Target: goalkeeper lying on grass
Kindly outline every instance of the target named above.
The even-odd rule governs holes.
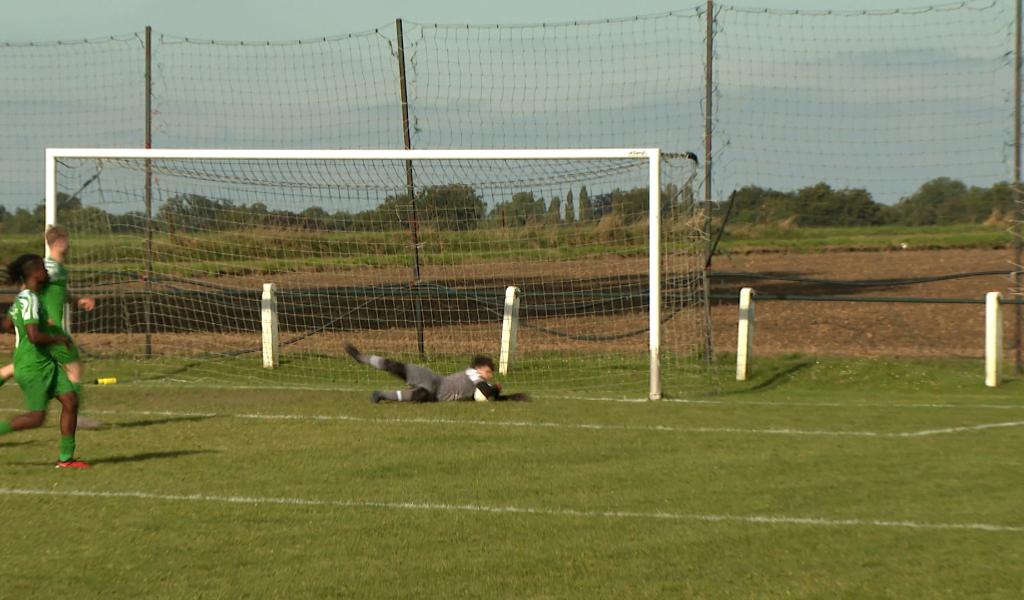
[[[388,372],[405,381],[411,389],[384,392],[375,390],[371,395],[371,402],[377,403],[383,400],[406,402],[469,401],[527,401],[529,397],[525,394],[504,395],[500,393],[500,385],[490,383],[494,373],[493,360],[485,356],[477,356],[473,358],[468,369],[446,376],[442,376],[422,366],[402,363],[374,355],[362,355],[352,344],[347,344],[345,350],[357,361]]]

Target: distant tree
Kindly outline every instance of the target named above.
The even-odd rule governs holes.
[[[988,188],[970,187],[964,201],[972,217],[972,222],[983,222],[994,216],[1000,216],[1005,217],[1012,214],[1016,203],[1016,195],[1012,185],[1007,182],[999,182]]]
[[[555,196],[550,201],[546,217],[546,222],[550,224],[561,224],[561,197]]]
[[[485,213],[485,204],[472,187],[464,184],[449,184],[445,185],[426,187],[419,196],[418,204],[423,207],[423,219],[439,229],[461,231],[474,228]]]
[[[262,226],[268,222],[269,212],[270,212],[267,205],[261,202],[255,202],[247,207],[247,209],[243,212],[242,219],[250,226]]]
[[[589,222],[594,220],[593,208],[591,202],[586,186],[582,186],[579,193],[580,213],[580,222]]]
[[[876,204],[866,190],[855,189],[834,190],[824,182],[801,189],[796,192],[791,212],[796,218],[796,223],[802,226],[842,226],[877,225],[883,222],[880,205]]]
[[[507,226],[521,226],[542,220],[546,212],[546,206],[543,198],[535,198],[533,192],[518,192],[513,195],[510,201],[498,203],[491,211],[491,215],[500,219],[503,215]]]
[[[896,206],[902,223],[908,225],[939,225],[957,222],[970,222],[971,215],[966,202],[967,188],[962,182],[945,177],[941,177],[926,182],[911,196],[901,199]]]
[[[599,221],[605,216],[613,212],[613,193],[605,193],[588,198],[590,206],[591,221]]]
[[[735,192],[733,203],[733,210],[731,220],[734,223],[763,224],[780,221],[789,217],[793,208],[792,197],[782,192],[755,186],[744,186]]]
[[[9,233],[35,233],[39,234],[43,231],[45,220],[45,210],[44,205],[40,204],[30,211],[24,208],[17,209],[5,219],[5,230]]]
[[[648,212],[649,196],[648,188],[634,188],[628,191],[614,190],[611,194],[611,212],[621,218],[623,223],[633,223],[646,217]]]
[[[321,231],[329,229],[331,221],[333,220],[332,216],[319,206],[305,208],[300,214],[299,212],[299,224],[302,229]]]
[[[56,199],[57,209],[58,215],[67,210],[77,210],[82,208],[81,200],[76,196],[71,196],[63,192],[58,192]]]
[[[158,210],[157,216],[160,221],[167,223],[174,223],[175,229],[179,231],[216,231],[236,228],[239,224],[236,221],[238,214],[244,212],[235,207],[230,200],[222,199],[213,199],[197,194],[180,194],[168,198]]]
[[[353,228],[357,230],[364,230],[368,231],[397,229],[408,226],[412,215],[412,206],[408,195],[402,194],[400,195],[386,197],[382,204],[374,209],[360,212],[353,216]],[[421,216],[417,213],[417,219],[422,220]]]
[[[569,190],[566,195],[565,202],[565,214],[564,221],[567,223],[574,223],[576,219],[575,216],[575,210],[573,194],[571,190]]]
[[[689,188],[680,189],[676,184],[669,183],[662,188],[660,195],[660,202],[661,212],[663,216],[673,216],[686,214],[690,205],[688,203],[689,198],[685,195]]]

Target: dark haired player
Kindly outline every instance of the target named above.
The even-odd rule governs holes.
[[[383,400],[406,402],[473,401],[478,393],[489,401],[528,401],[527,395],[521,394],[501,395],[500,386],[490,382],[494,374],[494,363],[489,357],[477,355],[473,358],[468,369],[446,376],[442,376],[422,366],[403,363],[374,355],[362,355],[352,344],[347,344],[345,348],[349,355],[359,362],[387,372],[405,381],[410,389],[383,392],[375,390],[371,395],[371,401],[377,403]]]
[[[58,225],[53,225],[48,227],[44,235],[45,244],[49,249],[49,256],[43,260],[49,277],[38,294],[41,302],[41,308],[47,318],[42,324],[44,332],[71,338],[65,328],[65,305],[69,302],[81,309],[91,311],[95,306],[95,299],[86,297],[72,298],[68,292],[68,273],[64,264],[70,248],[69,233],[65,227]],[[82,391],[83,369],[78,350],[73,341],[66,345],[55,345],[48,348],[48,353],[66,373],[69,380],[75,385],[80,405],[82,401]],[[102,427],[103,423],[94,419],[89,419],[79,416],[78,428],[96,429]],[[13,378],[14,364],[8,364],[0,368],[0,387],[8,379]]]
[[[7,266],[7,281],[20,285],[20,291],[0,324],[3,331],[14,331],[16,338],[14,356],[15,380],[21,389],[29,412],[16,416],[5,422],[0,422],[0,435],[41,426],[45,420],[47,404],[55,396],[61,404],[59,457],[56,466],[60,468],[88,468],[90,464],[73,458],[75,449],[75,434],[77,426],[78,398],[75,387],[48,352],[48,346],[68,346],[70,342],[67,336],[45,332],[41,326],[48,319],[37,295],[49,279],[42,256],[26,254],[20,256]]]

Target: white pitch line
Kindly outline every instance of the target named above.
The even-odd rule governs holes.
[[[977,431],[989,429],[1024,426],[1024,421],[1016,421],[1014,422],[1009,422],[985,424],[970,426],[964,426],[939,429],[925,430],[901,434],[901,437],[922,437],[926,436],[966,432],[969,431]]]
[[[1024,410],[1024,404],[960,404],[938,403],[847,403],[825,402],[773,401],[727,400],[708,400],[663,398],[650,404],[664,403],[704,405],[736,405],[804,407],[847,408],[853,409],[860,408],[950,409],[981,409]],[[570,395],[551,397],[561,399],[642,404],[651,402],[645,398],[611,397],[598,397]]]
[[[661,520],[707,522],[729,522],[771,525],[796,525],[834,527],[862,527],[905,528],[923,530],[958,530],[996,532],[1024,533],[1024,526],[1001,525],[978,523],[936,523],[894,520],[860,519],[834,519],[814,517],[803,517],[657,512],[623,511],[601,511],[585,510],[420,502],[399,502],[352,500],[325,500],[298,498],[207,495],[203,494],[164,494],[145,492],[121,491],[50,490],[13,488],[0,488],[0,495],[119,499],[125,498],[174,502],[201,502],[252,505],[279,505],[342,508],[362,508],[392,510],[409,510],[533,515],[593,519],[599,518],[610,519]]]
[[[403,418],[399,417],[378,418],[347,415],[326,415],[193,412],[92,410],[87,413],[93,415],[161,416],[190,418],[195,417],[223,417],[256,420],[327,421],[357,422],[393,424],[461,425],[518,428],[571,429],[602,431],[633,431],[687,433],[810,436],[830,437],[895,438],[914,438],[999,428],[1024,426],[1024,421],[1014,421],[905,432],[886,432],[843,430],[807,430],[787,428],[767,428],[761,429],[726,427],[680,427],[657,425],[624,425],[581,423],[563,423],[539,421],[501,421],[416,417]],[[21,412],[14,409],[0,409],[0,412]]]
[[[170,416],[191,417],[225,417],[256,420],[331,421],[360,422],[390,424],[463,425],[518,428],[545,428],[605,431],[641,431],[687,433],[717,433],[822,436],[883,437],[900,437],[901,434],[859,431],[801,430],[782,428],[758,429],[731,428],[653,426],[640,426],[532,421],[498,421],[419,417],[401,418],[383,418],[346,415],[316,415],[249,413],[218,413],[155,411],[131,411],[95,410],[88,413],[94,415]]]

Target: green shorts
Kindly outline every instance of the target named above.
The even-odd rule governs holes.
[[[51,362],[48,366],[40,369],[22,370],[16,369],[14,379],[22,390],[26,406],[29,411],[45,411],[51,399],[58,396],[75,390],[75,386],[69,380],[64,370]]]
[[[51,357],[60,365],[65,365],[79,360],[79,352],[76,346],[72,342],[68,347],[61,344],[52,345],[48,347],[48,351]]]

